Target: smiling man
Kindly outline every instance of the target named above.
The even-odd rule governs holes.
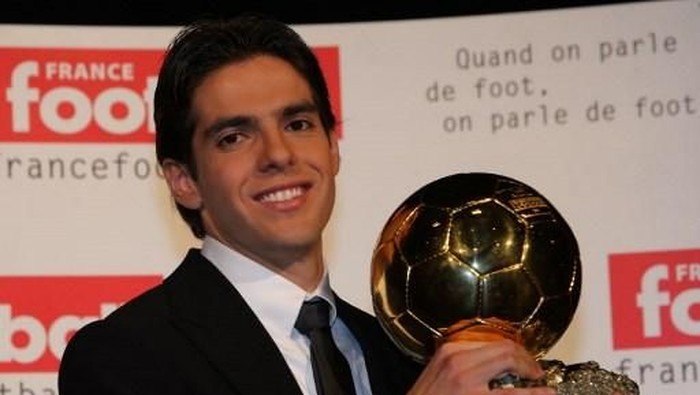
[[[61,395],[88,394],[296,394],[416,394],[553,394],[548,388],[489,390],[488,380],[507,372],[533,378],[542,374],[540,367],[521,346],[507,340],[488,343],[458,342],[442,345],[428,365],[421,367],[400,353],[383,333],[375,318],[345,302],[332,291],[323,257],[322,233],[332,211],[340,159],[327,88],[314,54],[291,28],[276,21],[251,15],[228,20],[199,22],[183,28],[169,48],[160,73],[155,97],[156,151],[169,188],[183,218],[202,241],[201,248],[192,248],[177,269],[158,286],[124,305],[105,319],[87,325],[72,338],[64,354],[59,375],[59,388]],[[314,313],[309,321],[305,311]]]
[[[339,167],[338,145],[334,134],[326,132],[309,86],[291,65],[278,57],[254,54],[251,58],[224,66],[210,74],[193,93],[192,108],[197,120],[192,140],[192,152],[197,174],[193,177],[187,167],[171,159],[164,159],[163,166],[170,188],[178,203],[192,210],[199,210],[207,235],[309,291],[315,288],[323,274],[321,240],[322,231],[330,216],[335,192],[334,179]]]

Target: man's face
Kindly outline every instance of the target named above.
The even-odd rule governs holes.
[[[253,259],[281,268],[308,254],[321,254],[321,233],[330,216],[335,196],[335,179],[339,166],[339,157],[336,137],[324,130],[308,84],[292,66],[279,58],[261,55],[244,61],[224,66],[208,76],[195,91],[192,106],[196,124],[192,145],[197,174],[194,178],[180,166],[175,170],[166,168],[166,176],[174,196],[180,204],[193,209],[201,208],[201,214],[207,234]]]

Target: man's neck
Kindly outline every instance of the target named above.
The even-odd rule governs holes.
[[[271,249],[263,254],[255,254],[237,246],[233,246],[225,241],[213,236],[207,236],[213,238],[225,246],[247,257],[258,264],[263,266],[277,274],[287,279],[306,291],[312,291],[318,286],[325,272],[322,250],[322,243],[320,241],[310,248],[289,248]]]

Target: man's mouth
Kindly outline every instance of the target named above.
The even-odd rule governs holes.
[[[262,194],[258,196],[257,200],[264,203],[277,203],[289,201],[299,197],[303,194],[306,188],[301,186],[297,186],[295,187],[277,190]]]

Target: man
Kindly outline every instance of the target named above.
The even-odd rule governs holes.
[[[315,57],[299,36],[285,24],[259,17],[247,16],[231,20],[196,23],[183,29],[172,42],[162,67],[155,96],[156,148],[158,159],[178,209],[196,236],[203,239],[202,249],[192,249],[176,270],[162,284],[124,305],[109,317],[86,326],[72,338],[64,354],[59,375],[59,390],[62,395],[89,394],[318,394],[308,338],[294,327],[303,302],[319,297],[329,303],[332,336],[350,366],[352,394],[478,394],[488,392],[488,380],[506,372],[534,378],[543,372],[522,347],[508,341],[487,343],[448,343],[440,348],[425,369],[404,357],[388,340],[374,318],[341,300],[330,288],[322,252],[322,232],[331,214],[340,159],[327,89]],[[505,394],[553,394],[550,388],[497,390]]]

